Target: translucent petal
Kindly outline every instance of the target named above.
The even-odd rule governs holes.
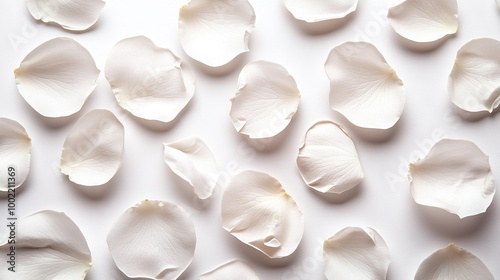
[[[75,30],[80,31],[88,29],[96,23],[105,4],[105,2],[101,0],[26,0],[27,7],[32,16],[37,20],[41,20],[44,22],[49,23],[53,22],[58,24],[68,30]]]
[[[18,68],[14,71],[16,79],[17,86],[20,93],[30,106],[40,114],[46,117],[62,117],[71,115],[79,111],[96,86],[96,81],[100,72],[96,67],[94,60],[88,51],[73,39],[60,37],[47,41],[36,48],[25,57]]]
[[[5,118],[0,118],[0,167],[3,172],[0,172],[0,192],[6,192],[10,189],[15,189],[24,183],[29,173],[31,157],[31,149],[32,145],[31,140],[24,127],[17,122],[13,120]]]
[[[332,49],[325,64],[325,70],[330,80],[330,107],[345,116],[350,122],[359,127],[377,129],[387,129],[393,126],[399,119],[403,111],[406,99],[406,95],[403,83],[396,74],[395,70],[387,63],[376,47],[369,43],[361,42],[347,42]]]
[[[334,1],[328,0],[284,0],[286,7],[295,18],[301,20],[312,23],[313,22],[318,22],[327,20],[343,18],[356,10],[358,0],[338,0]]]
[[[479,258],[462,248],[457,247],[455,244],[451,244],[446,247],[435,252],[423,261],[419,267],[414,279],[417,280],[426,280],[430,279],[437,280],[462,279],[487,280],[494,280],[493,275]]]
[[[113,177],[121,165],[122,155],[124,147],[124,128],[120,121],[116,118],[112,112],[101,109],[96,109],[81,117],[69,133],[63,145],[63,149],[60,164],[61,172],[68,176],[71,181],[77,184],[85,186],[93,186],[105,184]]]
[[[452,102],[461,109],[472,112],[486,111],[491,112],[500,105],[500,41],[488,38],[482,38],[473,40],[467,43],[458,51],[452,71],[449,77],[449,92]]]
[[[408,40],[419,43],[433,42],[443,38],[448,35],[457,33],[458,27],[458,7],[457,0],[442,0],[438,1],[430,0],[406,0],[397,5],[390,7],[388,13],[388,17],[392,26],[397,33]]]
[[[114,224],[107,237],[107,242],[111,255],[117,266],[128,278],[142,278],[163,280],[170,279],[177,279],[189,265],[193,259],[196,243],[196,237],[194,225],[187,212],[181,208],[168,202],[145,200],[126,210]]]
[[[149,120],[168,122],[173,121],[191,99],[195,91],[195,81],[194,74],[189,67],[169,50],[157,47],[151,40],[143,36],[139,36],[122,40],[116,44],[106,62],[105,71],[106,77],[111,86],[119,105],[137,117]]]
[[[199,280],[258,280],[260,279],[252,267],[246,263],[238,260],[234,260],[224,264],[209,272],[200,275]]]
[[[363,180],[364,175],[355,146],[352,140],[342,127],[337,124],[330,121],[320,121],[311,126],[306,133],[303,145],[299,150],[297,160],[297,164],[301,175],[304,181],[307,185],[316,190],[325,193],[335,193],[339,194],[356,186]]]
[[[0,279],[33,280],[56,280],[79,279],[83,280],[92,265],[91,253],[85,239],[77,225],[67,216],[63,213],[45,210],[33,214],[15,221],[15,245],[7,243],[13,240],[8,238],[0,246],[0,252],[2,256],[5,256],[12,253],[10,246],[15,246],[15,272],[7,270],[4,259],[7,258],[2,257],[2,263],[3,268],[0,271]]]
[[[192,0],[180,9],[179,16],[179,21],[180,41],[183,48],[190,57],[202,63],[211,67],[219,67],[228,63],[240,54],[249,51],[248,46],[248,42],[249,36],[254,27],[255,19],[255,13],[250,3],[246,0],[215,0],[211,1],[201,0]]]
[[[462,218],[485,212],[491,203],[496,191],[489,161],[489,157],[482,152],[473,142],[462,140],[443,139],[436,143],[431,149],[426,157],[410,164],[409,176],[411,193],[416,203],[423,205],[441,208]]]
[[[195,194],[201,199],[206,199],[210,197],[217,182],[219,177],[219,173],[215,159],[208,146],[200,138],[190,138],[170,143],[164,143],[164,157],[165,161],[174,173],[190,184],[194,189]]]
[[[340,231],[325,241],[323,248],[323,259],[324,271],[326,278],[330,280],[343,279],[369,280],[378,279],[386,279],[387,272],[390,262],[389,250],[384,240],[375,230],[368,228],[349,227]]]
[[[244,243],[262,252],[270,258],[280,258],[288,256],[295,251],[302,238],[304,230],[304,222],[302,213],[292,198],[275,178],[263,173],[252,171],[243,171],[235,176],[231,181],[224,192],[222,200],[222,219],[224,229]]]
[[[275,136],[286,128],[297,111],[300,102],[301,96],[294,78],[289,74],[285,68],[280,65],[271,62],[263,61],[257,61],[248,64],[243,68],[239,76],[238,83],[238,90],[235,95],[231,100],[232,104],[230,114],[234,126],[237,131],[242,134],[247,135],[251,138],[269,138]]]

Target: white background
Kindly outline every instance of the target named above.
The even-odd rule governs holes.
[[[223,75],[213,75],[189,58],[180,47],[177,28],[178,9],[183,4],[178,0],[109,0],[97,24],[87,33],[71,33],[56,26],[35,22],[27,11],[24,1],[0,0],[0,116],[18,120],[27,130],[33,142],[32,163],[29,177],[18,193],[18,216],[24,216],[40,210],[51,209],[64,212],[75,221],[87,239],[93,256],[93,265],[86,280],[127,279],[115,266],[109,254],[105,238],[113,223],[125,209],[146,198],[174,202],[190,212],[195,222],[198,241],[194,260],[180,279],[196,279],[198,275],[235,258],[250,262],[262,279],[324,279],[320,261],[322,241],[346,226],[367,226],[376,229],[388,244],[392,259],[388,280],[412,279],[421,261],[433,252],[454,242],[472,252],[484,261],[496,278],[500,278],[500,221],[500,209],[498,195],[485,214],[461,220],[443,211],[433,211],[416,204],[410,195],[406,173],[407,162],[426,153],[432,143],[443,137],[473,140],[490,158],[494,175],[500,178],[500,114],[474,121],[465,120],[453,112],[447,93],[447,81],[457,50],[471,39],[482,37],[500,38],[500,13],[493,0],[474,1],[459,0],[459,32],[438,48],[428,52],[416,52],[404,46],[385,19],[387,1],[360,0],[357,11],[344,26],[321,34],[312,34],[289,14],[281,1],[250,0],[257,14],[256,27],[250,38],[250,53],[243,55],[232,71]],[[13,72],[27,53],[40,44],[55,37],[64,36],[74,38],[91,52],[99,69],[103,70],[106,58],[114,44],[123,38],[145,34],[158,45],[169,49],[193,66],[197,80],[197,89],[193,99],[174,124],[167,129],[155,129],[145,125],[118,107],[102,72],[99,78],[98,85],[80,112],[74,116],[55,122],[41,117],[25,102],[16,89]],[[280,260],[270,260],[262,254],[241,243],[222,229],[220,214],[221,187],[217,189],[213,198],[207,203],[197,201],[188,187],[172,173],[163,160],[161,144],[191,136],[201,137],[213,150],[225,178],[242,169],[253,169],[266,172],[277,178],[297,202],[304,214],[306,227],[304,237],[297,251],[290,257]],[[324,63],[330,50],[341,43],[353,40],[364,40],[374,43],[403,81],[407,90],[407,102],[404,113],[396,127],[375,141],[328,107],[329,82],[324,71]],[[237,77],[244,64],[255,60],[269,60],[281,64],[295,77],[302,94],[299,110],[289,126],[275,143],[266,144],[264,150],[256,150],[235,131],[228,115],[230,108],[229,98],[235,94]],[[85,188],[72,184],[58,169],[61,147],[69,130],[83,114],[95,108],[105,108],[114,112],[125,127],[126,134],[123,164],[110,184],[97,188]],[[315,122],[324,119],[334,120],[346,126],[356,144],[365,173],[365,180],[355,191],[341,197],[323,197],[303,184],[294,161],[305,131]],[[4,198],[0,202],[0,220],[5,221],[7,205]],[[6,228],[1,226],[0,235],[5,236]]]

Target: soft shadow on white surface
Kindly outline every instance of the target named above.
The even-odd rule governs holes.
[[[237,56],[227,64],[217,67],[211,67],[204,64],[190,57],[184,52],[186,58],[188,56],[188,64],[194,68],[198,69],[202,71],[206,74],[212,77],[216,77],[225,76],[237,71],[237,69],[241,69],[245,64],[249,62],[248,59],[248,52],[242,53]],[[251,45],[249,41],[249,49],[251,49]]]
[[[456,114],[462,118],[463,119],[470,122],[477,122],[489,117],[492,117],[500,111],[500,107],[497,107],[492,113],[486,112],[488,111],[476,112],[472,112],[466,111],[453,104],[451,104],[452,110],[452,112]]]
[[[431,52],[437,49],[441,46],[444,45],[447,40],[451,40],[452,39],[456,36],[455,34],[449,35],[446,36],[433,42],[422,42],[424,43],[415,42],[403,37],[395,32],[393,29],[393,39],[400,45],[408,50],[415,52],[424,53]]]

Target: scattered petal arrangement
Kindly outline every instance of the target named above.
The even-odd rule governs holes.
[[[433,146],[426,157],[410,164],[409,175],[411,192],[414,199],[418,204],[440,208],[457,215],[461,218],[479,214],[485,212],[492,202],[496,190],[488,156],[483,153],[473,142],[464,140],[442,139]]]
[[[117,268],[128,278],[163,279],[178,279],[194,260],[197,238],[194,222],[186,210],[170,202],[146,199],[128,209],[115,221],[106,238],[110,254]],[[122,39],[111,49],[105,64],[105,76],[119,106],[137,118],[164,123],[173,122],[195,94],[195,76],[189,65],[166,48],[160,47],[144,35]],[[285,258],[297,251],[305,231],[305,220],[301,210],[279,181],[266,173],[247,170],[234,175],[223,191],[221,201],[221,227],[241,242],[271,259]],[[402,81],[374,44],[366,42],[347,42],[332,48],[323,67],[330,82],[329,104],[356,127],[379,130],[392,129],[402,116],[406,101],[406,91]],[[463,218],[484,213],[492,203],[496,189],[488,156],[473,141],[446,139],[437,142],[425,157],[410,163],[408,173],[411,195],[417,204],[439,208]],[[78,113],[95,88],[100,71],[90,53],[74,39],[58,37],[43,43],[28,54],[14,71],[18,91],[28,104],[43,117],[59,118]],[[92,264],[91,252],[80,229],[65,213],[44,210],[19,219],[16,238],[19,266],[15,279],[84,279]],[[249,0],[191,0],[179,9],[178,18],[179,41],[184,52],[203,67],[216,68],[227,65],[249,50],[249,37],[255,26],[256,14]],[[251,139],[273,138],[285,130],[298,110],[302,95],[293,76],[280,64],[259,59],[246,64],[240,72],[235,95],[231,99],[229,117],[237,132]],[[73,183],[83,186],[102,186],[113,178],[122,164],[126,129],[113,113],[105,109],[94,109],[82,116],[70,131],[62,147],[60,169]],[[354,141],[344,127],[330,120],[317,121],[306,132],[296,159],[297,167],[305,185],[321,193],[341,194],[359,185],[365,176]],[[500,105],[500,41],[490,38],[480,38],[469,41],[458,50],[448,81],[448,91],[452,104],[464,111],[493,113]],[[386,279],[391,261],[388,245],[374,229],[366,227],[346,227],[323,242],[323,268],[326,279]],[[395,32],[405,39],[418,45],[442,41],[459,31],[458,0],[398,0],[388,8],[387,17]],[[163,144],[164,160],[173,173],[191,186],[198,199],[211,198],[221,175],[214,155],[203,139],[192,137]],[[493,280],[493,275],[478,257],[452,243],[429,256],[418,268],[414,280],[478,279]],[[55,24],[72,31],[89,31],[98,21],[105,4],[103,0],[26,0],[27,9],[34,19]],[[30,168],[32,141],[24,127],[15,120],[0,117],[0,168],[15,172],[16,180],[11,187],[6,173],[0,173],[0,193],[18,188],[26,181]],[[355,12],[358,0],[329,1],[325,0],[283,0],[284,7],[299,21],[314,23],[342,19]],[[199,276],[201,280],[260,279],[252,266],[243,261],[233,260]],[[5,240],[0,246],[1,255],[8,256],[11,244]],[[9,279],[8,270],[1,269],[0,279]]]

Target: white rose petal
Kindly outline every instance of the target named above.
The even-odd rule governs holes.
[[[219,173],[215,159],[208,146],[200,138],[190,138],[170,143],[164,143],[164,157],[165,161],[174,173],[187,182],[193,187],[196,195],[201,199],[206,199],[210,197],[217,182],[219,177]]]
[[[16,221],[15,249],[16,263],[15,272],[9,271],[5,265],[0,271],[0,279],[33,280],[37,279],[48,280],[84,279],[92,264],[91,253],[85,239],[77,225],[67,216],[63,213],[45,210],[20,219]],[[10,247],[14,245],[7,242],[14,239],[7,239],[0,247],[0,252],[2,256],[2,262],[6,264],[4,260],[6,255],[10,253]]]
[[[240,54],[249,51],[248,46],[248,42],[249,36],[254,27],[255,19],[255,12],[248,0],[215,0],[211,1],[201,0],[192,0],[180,9],[179,16],[180,41],[183,48],[190,57],[210,67],[219,67],[228,63]]]
[[[387,129],[392,127],[399,119],[403,111],[406,99],[406,93],[402,82],[397,76],[395,71],[386,61],[379,51],[372,44],[364,42],[347,42],[332,49],[325,64],[325,71],[330,80],[330,107],[345,116],[350,122],[359,127],[375,129]]]
[[[465,279],[484,280],[495,280],[492,274],[481,260],[473,254],[462,248],[457,247],[455,244],[451,244],[446,247],[435,252],[423,261],[419,267],[414,279],[417,280],[426,280],[430,279],[435,280]]]
[[[452,71],[449,77],[449,92],[452,102],[458,107],[466,111],[473,112],[487,111],[491,113],[495,109],[499,106],[500,102],[500,41],[487,38],[483,38],[470,41],[466,44],[458,51]]]
[[[302,20],[310,23],[343,18],[356,10],[358,0],[338,0],[334,1],[328,0],[284,0],[285,6],[296,19]]]
[[[30,106],[40,114],[46,117],[62,117],[71,115],[79,111],[96,86],[96,81],[100,72],[96,67],[94,60],[88,51],[73,39],[60,37],[47,41],[36,48],[25,57],[18,68],[14,71],[16,79],[17,86],[20,93]]]
[[[187,212],[181,208],[168,202],[146,200],[126,210],[114,224],[107,237],[108,246],[112,257],[116,265],[129,278],[142,278],[163,280],[176,279],[181,275],[193,260],[196,243],[196,237],[194,225]]]
[[[269,138],[275,136],[286,128],[297,111],[300,102],[301,96],[294,78],[289,74],[285,68],[280,65],[271,62],[263,61],[257,61],[248,64],[243,68],[239,76],[238,83],[238,89],[235,95],[231,100],[232,104],[230,114],[234,126],[237,131],[242,134],[247,135],[251,138]]]
[[[192,98],[195,91],[195,81],[194,74],[189,67],[169,50],[157,47],[151,40],[143,36],[139,36],[122,40],[116,44],[106,62],[105,75],[120,106],[137,117],[148,120],[153,120],[167,123],[175,119],[176,117]]]
[[[234,260],[224,264],[209,272],[200,275],[199,280],[258,280],[260,279],[252,267],[246,263],[238,260]]]
[[[15,189],[21,185],[22,185],[28,176],[30,168],[31,152],[32,145],[31,140],[24,127],[17,122],[13,120],[5,118],[0,118],[0,167],[3,172],[0,172],[0,192],[6,192],[10,189]]]
[[[105,4],[105,2],[101,0],[26,0],[27,7],[32,16],[37,20],[41,20],[44,22],[49,23],[53,22],[58,24],[65,29],[70,30],[80,31],[88,29],[96,23]]]
[[[409,176],[411,193],[416,203],[423,205],[441,208],[462,218],[485,212],[491,203],[496,190],[488,156],[483,153],[473,142],[462,140],[443,139],[436,143],[429,152],[426,157],[410,164]]]
[[[243,171],[234,177],[229,184],[223,195],[222,202],[222,219],[224,229],[244,243],[262,252],[270,258],[280,258],[288,256],[296,250],[302,238],[304,230],[304,222],[302,213],[293,199],[286,192],[275,178],[263,173],[252,171]]]
[[[377,279],[386,279],[390,260],[389,250],[384,240],[375,230],[368,228],[349,227],[340,231],[325,241],[323,248],[323,259],[324,271],[326,278],[330,280],[343,279],[370,280]]]
[[[448,35],[457,33],[458,27],[458,7],[457,0],[442,0],[438,1],[430,0],[407,0],[389,8],[388,17],[392,26],[397,33],[408,40],[418,43],[428,43],[437,41]]]
[[[301,176],[308,186],[322,193],[335,193],[339,194],[356,186],[363,180],[364,175],[354,143],[347,133],[339,125],[329,121],[320,121],[310,127],[306,133],[303,145],[299,150],[297,159],[297,163]]]
[[[61,172],[69,177],[69,180],[77,184],[85,186],[91,186],[102,185],[108,182],[115,174],[121,165],[122,155],[124,147],[124,127],[111,111],[100,109],[96,109],[81,117],[69,133],[63,145],[63,149],[61,157],[60,166]]]

